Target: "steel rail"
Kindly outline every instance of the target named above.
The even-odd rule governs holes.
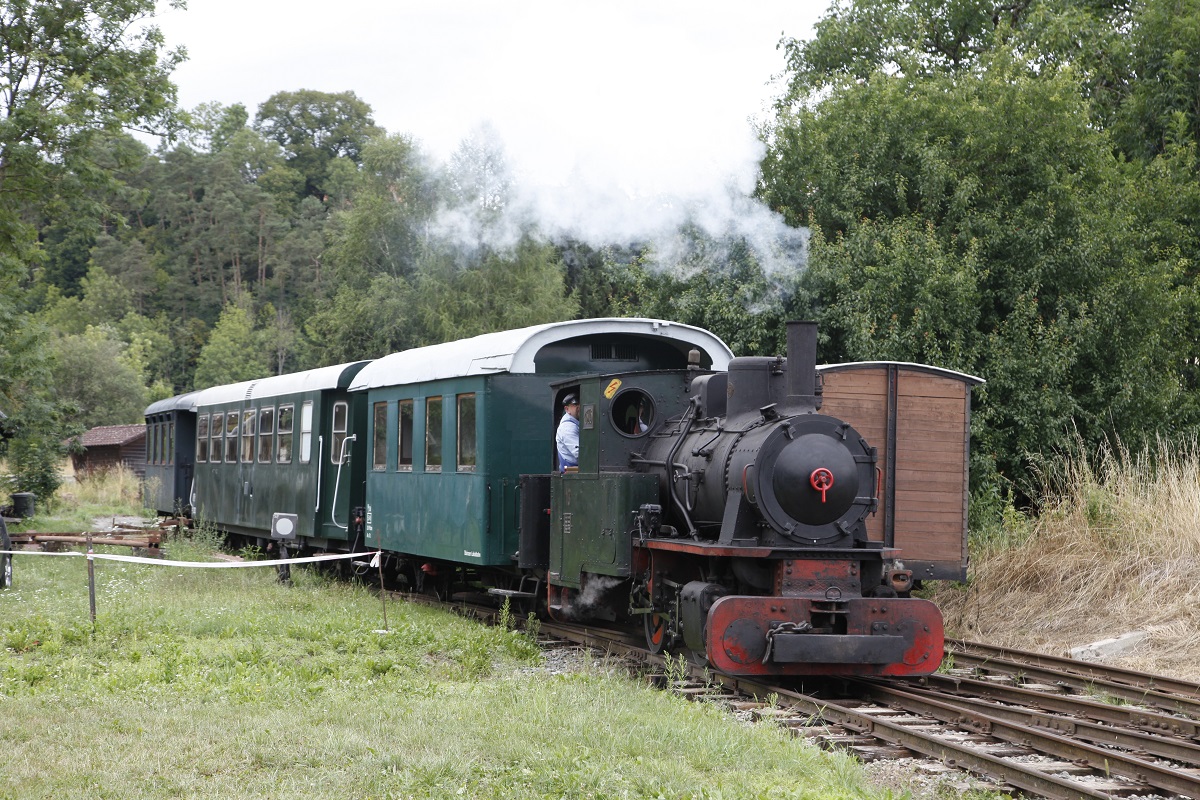
[[[956,656],[960,653],[981,655],[1009,661],[1021,662],[1045,669],[1052,669],[1097,680],[1153,689],[1160,692],[1200,699],[1200,683],[1111,666],[1096,664],[1066,657],[1041,654],[1023,650],[999,647],[982,643],[948,638],[946,642],[947,653]]]
[[[757,696],[773,694],[814,717],[830,721],[856,732],[874,737],[951,766],[1003,781],[1013,787],[1057,800],[1073,800],[1080,798],[1112,799],[1112,795],[1072,780],[1038,770],[1032,766],[1012,761],[969,745],[948,740],[920,730],[823,699],[797,693],[778,687],[762,684],[755,687]],[[754,685],[748,681],[738,681],[743,692]]]
[[[867,681],[857,681],[864,695],[875,702],[926,715],[950,724],[964,725],[1003,740],[1090,767],[1107,775],[1114,775],[1190,798],[1200,797],[1200,778],[1124,753],[1080,742],[1024,724],[1008,722],[997,715],[977,713],[965,718],[963,709],[954,704],[927,698],[894,687]]]
[[[1101,724],[1084,719],[1071,718],[1060,714],[1049,714],[1034,708],[1000,705],[992,700],[951,695],[909,684],[893,684],[894,688],[901,689],[916,696],[947,702],[985,718],[990,717],[1087,742],[1121,748],[1139,755],[1144,754],[1173,761],[1191,767],[1200,766],[1200,745],[1180,738],[1146,733],[1141,731]]]
[[[966,653],[955,650],[953,657],[954,667],[970,666],[986,671],[1000,673],[1020,678],[1032,678],[1038,681],[1068,687],[1085,694],[1102,693],[1111,697],[1171,712],[1182,713],[1194,719],[1200,719],[1200,699],[1106,680],[1098,674],[1094,677],[1076,673],[1061,671],[1053,667],[996,656]]]
[[[936,673],[916,680],[902,682],[909,688],[919,687],[954,697],[964,693],[986,699],[996,699],[1018,705],[1035,706],[1050,712],[1080,716],[1097,722],[1138,729],[1160,735],[1172,735],[1189,739],[1200,739],[1200,722],[1156,710],[1101,702],[1076,695],[1064,695],[970,678]]]

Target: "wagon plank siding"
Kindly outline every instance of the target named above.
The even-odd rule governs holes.
[[[878,464],[882,467],[887,460],[888,375],[885,369],[841,371],[825,374],[822,411],[849,422],[878,452]],[[876,513],[867,517],[865,522],[869,541],[886,542],[884,508],[882,501]]]
[[[965,555],[967,472],[965,457],[968,432],[967,387],[959,381],[900,369],[896,394],[898,419],[905,421],[897,427],[897,464],[895,480],[896,533],[895,540],[905,558],[944,563],[963,560]]]
[[[885,362],[842,365],[823,369],[823,412],[844,418],[877,449],[884,477],[878,512],[866,520],[870,540],[887,542],[901,549],[904,562],[918,565],[915,577],[952,576],[965,571],[969,417],[969,390],[978,380],[946,371]]]

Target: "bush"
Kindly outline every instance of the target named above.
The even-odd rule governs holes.
[[[15,480],[15,491],[31,492],[48,504],[63,481],[58,468],[65,453],[63,446],[49,436],[38,433],[33,433],[17,437],[10,444],[8,450],[8,464]]]

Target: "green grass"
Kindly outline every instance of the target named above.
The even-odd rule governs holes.
[[[313,570],[295,570],[291,589],[277,584],[271,569],[193,570],[96,561],[98,615],[94,634],[89,620],[86,563],[82,558],[17,556],[14,589],[0,594],[0,798],[340,797],[355,798],[812,798],[880,796],[865,784],[858,766],[849,756],[825,753],[769,725],[744,726],[720,710],[645,687],[617,668],[552,675],[542,668],[542,655],[526,636],[418,606],[392,602],[387,609],[392,631],[383,635],[381,600],[363,587],[330,581]],[[209,544],[202,535],[197,543],[173,542],[170,557],[199,557]]]

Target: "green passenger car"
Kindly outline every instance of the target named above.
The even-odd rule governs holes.
[[[195,486],[191,500],[198,519],[212,523],[224,531],[254,539],[299,540],[308,546],[318,548],[345,543],[351,537],[351,510],[361,506],[366,446],[354,432],[365,430],[365,399],[347,392],[349,384],[367,362],[363,361],[202,390],[191,396],[195,415]]]
[[[195,453],[195,433],[194,392],[154,402],[145,410],[146,430],[146,462],[142,485],[143,501],[146,508],[154,509],[165,515],[190,515]]]
[[[367,455],[365,545],[422,559],[489,567],[515,567],[519,543],[520,479],[525,474],[548,474],[556,470],[554,438],[564,397],[574,377],[620,372],[685,369],[693,349],[703,367],[723,368],[732,355],[722,341],[700,328],[654,320],[604,319],[563,322],[504,332],[393,354],[365,366],[351,385],[351,395],[365,398],[369,446]]]

